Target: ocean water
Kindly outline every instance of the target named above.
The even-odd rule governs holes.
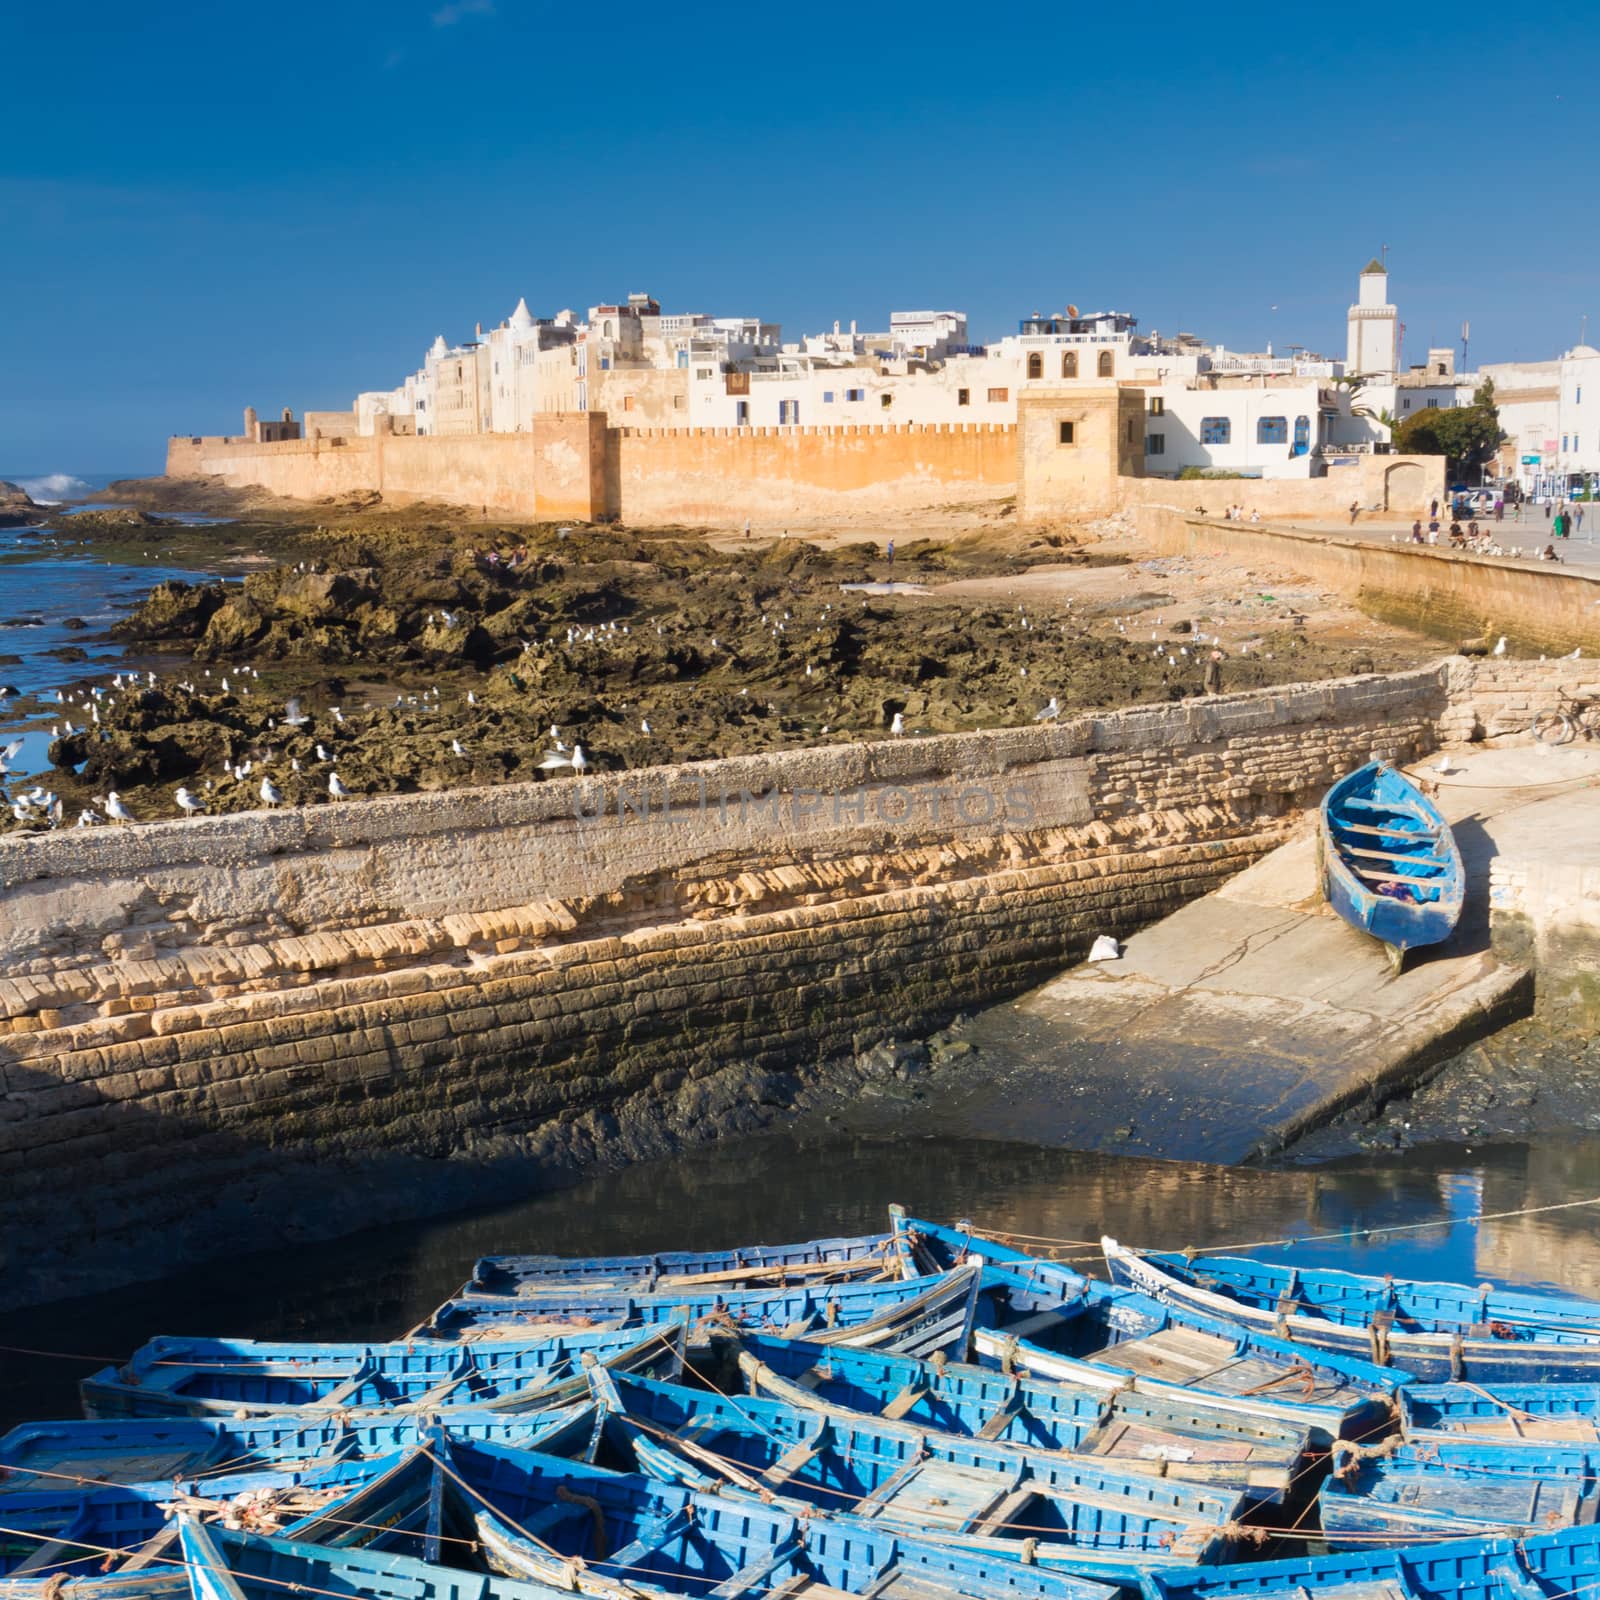
[[[162,670],[176,664],[175,659],[131,651],[108,638],[109,626],[133,607],[152,585],[173,577],[198,582],[216,574],[162,558],[159,529],[150,530],[150,550],[122,561],[108,561],[57,541],[46,529],[0,527],[0,688],[19,691],[0,699],[0,744],[22,738],[22,751],[8,764],[15,776],[33,776],[48,771],[47,750],[61,713],[53,704],[53,694],[74,684],[107,681],[125,666]],[[85,651],[87,660],[63,659],[59,651]]]

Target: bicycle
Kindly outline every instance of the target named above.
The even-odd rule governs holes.
[[[1536,713],[1530,725],[1530,731],[1539,742],[1548,745],[1563,745],[1568,743],[1580,732],[1586,740],[1600,740],[1600,701],[1578,698],[1558,689],[1558,705]]]

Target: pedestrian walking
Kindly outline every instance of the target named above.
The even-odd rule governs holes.
[[[1350,522],[1353,527],[1356,524],[1359,512],[1359,502],[1353,500],[1349,508],[1350,518]]]
[[[1436,497],[1431,501],[1429,514],[1431,519],[1437,519],[1439,511],[1439,502]]]
[[[1494,515],[1497,523],[1503,522],[1504,506],[1504,502],[1503,497],[1497,496],[1494,503]]]

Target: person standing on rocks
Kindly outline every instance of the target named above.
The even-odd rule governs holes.
[[[1205,666],[1203,676],[1203,686],[1205,694],[1216,694],[1221,692],[1222,684],[1222,651],[1213,649]]]

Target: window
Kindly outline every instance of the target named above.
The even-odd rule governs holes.
[[[601,370],[609,370],[611,365],[610,357],[601,357],[599,365]]]
[[[1435,396],[1426,400],[1426,408],[1438,409],[1438,400]]]
[[[1059,443],[1063,445],[1072,445],[1075,441],[1075,424],[1071,421],[1060,421],[1059,426]]]
[[[1027,355],[1027,376],[1030,380],[1042,378],[1043,364],[1042,355],[1036,351]]]
[[[1147,456],[1151,456],[1164,454],[1164,434],[1147,434],[1145,442],[1145,452]]]
[[[1103,351],[1098,354],[1097,367],[1097,374],[1101,377],[1112,377],[1114,369],[1114,359],[1111,351]]]
[[[893,396],[891,392],[885,392],[880,395],[880,405],[881,409],[887,409],[892,406]]]
[[[990,403],[1003,403],[1008,400],[1009,392],[1007,387],[990,387],[987,392],[987,398]]]
[[[681,350],[676,353],[676,367],[679,369],[687,369],[689,365],[689,352]]]
[[[1258,419],[1257,434],[1257,444],[1284,444],[1288,442],[1288,427],[1287,418],[1283,416],[1265,416]]]
[[[834,403],[835,397],[834,391],[823,391],[822,400],[824,404],[829,404]]]
[[[609,339],[613,338],[615,333],[614,324],[609,320],[605,320],[602,325],[602,337]]]
[[[846,391],[846,400],[852,402],[859,402],[863,401],[865,397],[865,393],[864,389],[857,388]]]
[[[1294,428],[1293,456],[1301,456],[1307,454],[1309,447],[1309,435],[1310,427],[1308,417],[1302,415],[1296,418]]]
[[[623,407],[624,411],[630,412],[635,409],[635,396],[632,394],[626,394],[623,400]]]
[[[712,369],[696,369],[696,379],[702,381],[710,380],[713,375]]]
[[[1225,445],[1231,442],[1231,422],[1228,417],[1202,417],[1201,426],[1201,444],[1206,445]]]
[[[749,425],[749,401],[736,401],[735,414],[736,424],[740,426]]]
[[[1069,351],[1063,353],[1061,364],[1061,375],[1063,379],[1076,379],[1078,375],[1078,358],[1076,352]]]
[[[686,408],[686,397],[682,395],[675,395],[672,397],[674,410],[682,410]]]
[[[1164,398],[1159,396],[1152,396],[1149,401],[1148,412],[1150,416],[1164,416]]]
[[[957,402],[958,406],[966,406],[970,404],[970,389],[966,388],[960,388],[957,392]]]
[[[797,398],[779,401],[779,424],[799,424],[799,407]]]
[[[1409,410],[1411,407],[1411,401],[1409,397],[1405,397],[1402,402],[1402,406],[1403,410]]]

